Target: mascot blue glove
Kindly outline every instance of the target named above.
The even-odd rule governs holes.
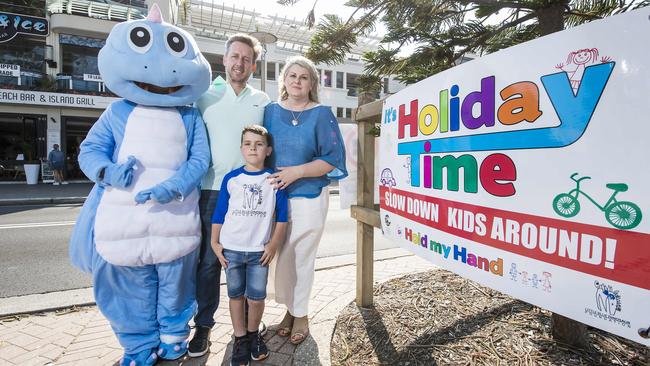
[[[104,184],[107,184],[113,187],[126,188],[131,184],[133,177],[133,168],[137,161],[134,156],[129,156],[125,164],[112,164],[106,167],[100,174],[101,179]]]
[[[123,365],[151,365],[161,359],[177,359],[185,353],[190,330],[188,323],[196,311],[195,292],[195,275],[201,234],[198,207],[198,184],[208,168],[210,155],[204,123],[197,109],[190,107],[209,87],[211,74],[210,65],[201,54],[192,36],[182,29],[164,22],[159,7],[154,3],[147,18],[120,23],[114,26],[98,56],[98,67],[106,86],[122,98],[110,104],[93,126],[80,146],[79,163],[83,172],[96,183],[83,206],[72,234],[70,248],[71,262],[79,268],[92,273],[96,304],[110,324],[124,350]]]
[[[135,201],[139,204],[143,204],[151,198],[159,203],[163,204],[171,202],[174,198],[180,198],[179,193],[173,188],[168,187],[164,184],[159,184],[151,188],[141,191],[135,196]]]

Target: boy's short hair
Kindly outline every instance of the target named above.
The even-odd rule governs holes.
[[[244,143],[243,142],[244,133],[249,132],[262,136],[265,140],[268,146],[271,146],[271,140],[270,135],[267,129],[262,126],[256,125],[248,125],[242,130],[240,143]]]

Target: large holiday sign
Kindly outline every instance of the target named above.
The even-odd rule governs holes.
[[[642,9],[540,38],[450,69],[411,86],[385,100],[379,151],[381,216],[384,234],[418,255],[457,274],[549,310],[649,346],[650,305],[650,146],[646,138],[650,134],[648,92],[650,88],[650,50],[643,46],[650,27],[650,9]]]

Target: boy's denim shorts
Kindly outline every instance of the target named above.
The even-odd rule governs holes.
[[[229,298],[238,298],[244,295],[247,299],[254,300],[264,300],[266,297],[266,289],[269,266],[264,266],[259,262],[264,252],[244,252],[224,249],[223,254],[228,262],[227,267],[225,270],[228,294]]]

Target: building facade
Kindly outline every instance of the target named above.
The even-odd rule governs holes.
[[[269,16],[241,8],[199,0],[182,1],[176,0],[24,0],[22,4],[0,10],[0,161],[1,165],[0,180],[19,179],[16,159],[44,160],[54,144],[59,144],[68,158],[67,173],[71,179],[84,179],[77,163],[78,147],[95,121],[115,97],[103,84],[97,68],[97,55],[110,31],[118,22],[145,17],[149,6],[156,2],[161,8],[166,21],[176,24],[193,34],[200,48],[212,67],[213,78],[219,75],[226,77],[222,61],[227,37],[238,32],[250,33],[260,31],[272,34],[278,39],[273,43],[265,45],[265,90],[273,100],[277,99],[279,74],[286,57],[306,52],[312,32],[300,21],[277,15]],[[357,77],[364,72],[360,54],[377,46],[379,38],[367,38],[352,50],[346,63],[336,66],[318,65],[321,78],[321,103],[330,106],[338,117],[350,118],[352,109],[357,106]],[[261,59],[250,83],[257,88],[261,88],[263,67]],[[396,92],[402,85],[386,77],[382,94]]]

